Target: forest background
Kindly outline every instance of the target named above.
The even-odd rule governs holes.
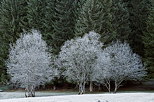
[[[9,80],[9,76],[7,75],[5,62],[8,58],[9,50],[9,44],[15,43],[15,41],[19,38],[21,33],[25,31],[30,31],[31,29],[35,29],[39,30],[43,34],[43,38],[47,43],[49,47],[52,47],[52,50],[55,55],[58,55],[61,47],[64,43],[66,41],[75,37],[82,36],[90,31],[95,31],[101,35],[101,40],[107,47],[110,43],[114,41],[119,40],[123,42],[125,41],[129,43],[133,51],[141,56],[145,66],[148,71],[148,79],[154,78],[154,0],[0,0],[0,85],[6,84]],[[59,80],[64,80],[62,79],[56,79]]]

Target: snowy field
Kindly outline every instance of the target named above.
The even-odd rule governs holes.
[[[0,92],[0,101],[2,99],[6,99],[19,98],[25,98],[25,92],[21,92],[17,91],[18,92]],[[46,92],[42,91],[44,92],[38,92],[34,93],[36,94],[36,97],[41,97],[44,96],[42,97],[47,96],[58,96],[65,95],[69,95],[78,94],[75,92]]]
[[[57,96],[43,97],[27,98],[10,99],[4,99],[0,100],[0,102],[154,102],[154,93],[118,93],[116,94],[93,94],[77,95],[73,95]]]

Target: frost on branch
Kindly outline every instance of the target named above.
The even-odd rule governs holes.
[[[90,33],[85,35],[81,38],[82,37],[75,38],[77,39],[72,39],[68,41],[65,42],[64,46],[62,46],[61,51],[59,55],[59,59],[61,63],[60,65],[65,68],[65,70],[63,74],[67,77],[68,80],[78,84],[79,86],[79,94],[83,94],[85,91],[85,85],[87,81],[93,81],[94,77],[94,70],[96,62],[97,56],[97,52],[98,54],[101,50],[101,47],[104,45],[99,41],[100,35],[94,32],[88,32]]]
[[[10,50],[9,57],[6,64],[8,69],[7,70],[8,74],[10,74],[12,83],[16,83],[18,85],[22,88],[25,88],[26,91],[28,91],[28,97],[35,96],[34,92],[36,87],[44,84],[54,78],[55,73],[54,73],[55,71],[52,66],[53,64],[53,55],[49,53],[48,54],[48,50],[46,42],[43,39],[42,41],[42,36],[39,31],[33,30],[31,32],[27,33],[23,33],[20,37],[16,42],[16,44],[10,45]]]
[[[115,85],[114,86],[114,92],[116,92],[119,87],[120,87],[122,82],[125,80],[141,80],[146,74],[146,72],[141,60],[141,59],[138,54],[133,53],[131,49],[127,43],[121,43],[118,41],[115,43],[114,43],[110,46],[104,49],[103,53],[108,53],[110,56],[110,64],[105,67],[103,72],[105,76],[105,79],[108,75],[108,78],[106,79],[113,81]]]
[[[109,53],[107,53],[102,50],[98,55],[97,64],[96,65],[96,69],[95,73],[96,73],[95,77],[95,81],[104,85],[108,90],[110,93],[111,88],[110,83],[111,85],[110,81],[112,81],[110,79],[112,75],[109,70],[111,65],[111,59]]]

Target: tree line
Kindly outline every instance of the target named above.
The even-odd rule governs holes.
[[[67,40],[61,48],[61,50],[58,56],[56,56],[49,52],[46,42],[42,40],[42,36],[39,31],[35,30],[30,31],[32,32],[23,33],[20,37],[15,43],[10,45],[9,57],[6,62],[7,68],[7,72],[10,77],[10,82],[15,85],[19,87],[23,88],[29,93],[25,93],[25,97],[35,97],[35,89],[41,85],[43,85],[48,82],[52,82],[55,78],[64,77],[68,82],[76,84],[79,89],[79,94],[84,94],[86,90],[85,91],[85,86],[88,85],[90,86],[90,91],[92,91],[93,83],[101,84],[105,86],[109,92],[113,91],[111,89],[112,84],[110,82],[114,83],[114,93],[116,93],[119,87],[122,85],[123,81],[132,80],[138,81],[143,79],[147,73],[145,68],[142,63],[140,56],[134,53],[133,53],[131,49],[127,43],[122,43],[119,41],[114,42],[109,46],[103,49],[101,48],[104,46],[100,39],[100,35],[94,32],[90,32],[82,37],[77,37],[71,40]]]
[[[82,37],[86,33],[90,31],[94,31],[100,34],[100,40],[104,43],[104,47],[110,45],[112,41],[120,40],[122,42],[128,42],[133,51],[141,56],[145,64],[146,68],[148,68],[148,73],[150,78],[153,77],[154,66],[153,41],[154,40],[153,27],[154,20],[153,15],[153,1],[147,0],[0,0],[0,61],[0,82],[5,83],[8,78],[6,71],[6,67],[5,62],[8,58],[9,52],[9,44],[14,42],[20,37],[20,33],[24,31],[29,31],[32,29],[36,29],[42,32],[42,36],[45,41],[49,47],[49,51],[53,52],[54,55],[58,55],[60,51],[61,47],[65,41],[69,40],[75,37]]]

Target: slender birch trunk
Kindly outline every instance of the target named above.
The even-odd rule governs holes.
[[[82,92],[82,83],[79,83],[79,94],[78,92],[79,96]]]
[[[89,91],[92,92],[93,90],[93,83],[94,82],[90,81]]]
[[[116,93],[118,88],[118,85],[116,81],[115,81],[114,85],[115,83],[114,93]]]
[[[86,93],[85,92],[85,86],[86,82],[83,82],[83,93],[82,94]]]
[[[110,80],[105,80],[105,83],[104,84],[107,89],[110,94],[111,92],[111,85]]]

